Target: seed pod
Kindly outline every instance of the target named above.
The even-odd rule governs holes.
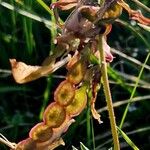
[[[43,119],[45,124],[50,127],[55,128],[59,127],[64,121],[66,117],[66,112],[64,108],[55,102],[54,102],[50,104],[46,109],[44,113]]]
[[[18,144],[15,150],[37,150],[36,143],[33,139],[29,138],[27,139],[22,141],[18,143]]]
[[[87,98],[86,91],[87,87],[85,86],[81,87],[80,88],[76,90],[75,95],[75,97],[73,101],[70,105],[66,107],[66,110],[67,114],[68,114],[72,117],[79,115],[85,107],[87,102]]]
[[[59,85],[54,94],[54,100],[60,104],[62,106],[68,106],[72,101],[74,97],[75,93],[75,88],[74,88],[72,83],[71,83],[66,80],[64,81]]]
[[[113,3],[115,4],[112,4],[108,10],[104,13],[102,20],[105,20],[107,22],[112,22],[113,21],[121,15],[122,11],[122,6],[121,6],[117,3]]]
[[[81,82],[85,74],[86,70],[86,61],[83,59],[82,59],[76,63],[70,68],[67,76],[67,80],[72,83],[75,84],[77,84]]]
[[[52,128],[51,128],[48,126],[44,124],[44,122],[40,123],[37,124],[37,125],[32,128],[29,134],[29,137],[36,141],[37,142],[44,142],[50,139],[53,133]]]

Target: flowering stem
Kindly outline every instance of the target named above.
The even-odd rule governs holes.
[[[109,116],[111,128],[113,139],[114,146],[114,150],[120,150],[119,140],[118,137],[117,128],[116,124],[114,111],[113,108],[112,100],[109,84],[107,72],[107,66],[105,58],[105,55],[103,47],[103,36],[100,36],[99,39],[99,45],[100,59],[102,63],[101,72],[102,73],[103,87],[106,100]]]

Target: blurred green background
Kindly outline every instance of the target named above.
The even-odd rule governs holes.
[[[40,2],[40,0],[0,0],[0,112],[1,116],[0,125],[0,132],[12,142],[17,142],[26,138],[30,129],[41,120],[40,118],[41,113],[46,106],[53,101],[53,94],[59,83],[63,80],[61,77],[66,72],[65,68],[60,69],[52,75],[26,84],[20,85],[15,82],[11,74],[9,59],[13,58],[31,65],[40,65],[44,59],[48,56],[53,46],[53,42],[56,26],[50,13]],[[113,102],[118,105],[115,108],[115,114],[118,127],[126,106],[137,80],[143,64],[150,50],[150,32],[145,30],[139,26],[134,21],[130,21],[126,12],[123,12],[119,22],[115,22],[111,33],[108,38],[109,45],[114,48],[112,52],[115,58],[113,62],[110,65],[108,73],[109,73],[110,84],[113,100]],[[106,104],[103,92],[104,91],[100,90],[96,104],[97,109],[101,112],[101,117],[104,123],[99,125],[97,121],[91,120],[89,126],[87,114],[90,115],[87,107],[80,116],[76,117],[76,121],[63,136],[66,143],[66,147],[59,147],[60,150],[72,150],[71,146],[73,145],[78,148],[82,141],[90,150],[94,150],[93,146],[95,142],[95,150],[105,150],[111,147],[112,142],[108,114],[105,108]],[[122,129],[137,146],[141,150],[150,150],[150,102],[150,59],[149,59],[143,71],[133,98],[136,102],[131,103],[124,125]],[[120,138],[121,150],[127,150],[132,149],[121,136]],[[145,16],[150,17],[150,14],[138,7],[132,2],[128,0],[128,2],[132,8],[141,10]],[[61,16],[63,20],[68,16],[70,11],[61,13]],[[146,6],[150,7],[150,0],[141,0]],[[52,1],[44,0],[45,4],[50,5]],[[4,150],[8,148],[1,144],[0,149]]]

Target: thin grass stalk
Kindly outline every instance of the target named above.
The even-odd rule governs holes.
[[[118,131],[122,136],[128,145],[130,145],[130,147],[134,150],[139,150],[139,149],[127,135],[127,134],[122,131],[119,127],[117,127]]]
[[[99,45],[100,59],[102,63],[101,71],[102,73],[103,87],[105,96],[108,109],[109,117],[111,128],[112,136],[113,138],[114,150],[120,150],[119,140],[118,136],[116,123],[114,111],[113,107],[111,94],[110,90],[108,77],[107,72],[107,64],[105,59],[105,55],[103,47],[103,37],[101,36],[99,36]]]
[[[16,39],[16,34],[15,36],[16,28],[16,16],[14,10],[11,14],[12,30],[12,44],[11,42],[13,52],[17,51],[16,50],[15,41],[14,39]],[[14,0],[11,0],[10,2],[13,7],[14,5]],[[15,52],[14,54],[16,55]]]
[[[23,24],[24,28],[23,28],[25,36],[26,44],[28,53],[31,57],[33,51],[33,47],[34,43],[32,31],[32,20],[30,20],[27,18],[23,18]],[[27,5],[32,8],[32,1],[28,0],[24,3]]]
[[[136,59],[135,58],[128,55],[118,50],[112,48],[111,51],[116,54],[123,58],[129,60],[127,61],[133,62],[133,63],[138,65],[141,66],[142,66],[142,62]],[[150,66],[149,65],[145,65],[145,70],[146,68],[149,72],[150,70]]]
[[[11,14],[12,24],[14,28],[16,25],[16,19],[15,12],[12,12]],[[9,1],[11,2],[11,5],[14,5],[14,0]]]
[[[50,10],[49,6],[47,6],[45,2],[42,0],[36,0],[50,15],[53,15],[52,11]],[[50,2],[55,2],[57,0],[53,0]]]
[[[134,97],[131,102],[132,103],[137,102],[141,102],[147,100],[149,100],[150,99],[150,95],[148,95],[144,96]],[[114,103],[113,104],[114,109],[116,106],[116,108],[126,104],[129,102],[129,99],[125,100],[121,100]],[[96,111],[98,111],[98,113],[101,113],[107,110],[107,107],[104,107],[102,108]]]
[[[142,8],[146,11],[150,13],[150,8],[148,7],[138,0],[130,0],[132,1],[138,5],[138,6]]]
[[[149,43],[143,35],[137,30],[136,29],[136,28],[132,26],[128,23],[122,20],[118,19],[117,18],[117,22],[118,22],[122,25],[124,26],[133,33],[136,37],[136,38],[140,40],[148,47],[148,48],[150,52],[150,44]]]
[[[28,19],[30,21],[28,21],[29,35],[30,48],[31,52],[30,51],[31,55],[34,49],[34,42],[35,44],[34,40],[33,36],[34,38],[33,34],[33,30],[32,26],[33,28],[33,24],[32,20]],[[33,1],[29,0],[28,3],[30,9],[31,7],[32,9]]]
[[[145,60],[141,69],[139,73],[138,78],[136,82],[132,92],[129,100],[124,112],[122,117],[121,122],[119,126],[120,130],[121,129],[125,121],[125,117],[126,118],[129,107],[132,101],[134,96],[139,83],[139,81],[141,77],[146,64],[148,61],[150,57],[150,52],[149,52]]]

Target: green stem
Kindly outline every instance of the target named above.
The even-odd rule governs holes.
[[[107,72],[107,66],[105,58],[105,55],[103,47],[103,36],[100,36],[99,39],[99,49],[101,62],[103,63],[102,66],[101,70],[102,74],[103,86],[104,92],[106,99],[107,105],[109,116],[110,121],[111,129],[113,140],[114,146],[114,150],[120,150],[119,140],[118,137],[117,128],[116,124],[114,111],[113,107],[111,94],[110,90],[108,77]]]
[[[95,150],[95,138],[94,131],[93,118],[91,116],[91,123],[92,129],[91,127],[92,132],[91,130],[92,134],[92,140],[93,146],[93,150]]]
[[[53,78],[50,77],[48,78],[47,79],[47,86],[44,92],[44,98],[42,106],[40,111],[39,118],[41,121],[43,116],[44,111],[49,99],[50,92],[51,90],[50,91],[51,87],[51,79]]]
[[[90,103],[88,100],[88,106],[86,114],[86,118],[87,128],[86,127],[87,131],[87,144],[89,148],[91,145],[90,143],[91,139],[91,124],[90,120],[91,116]]]

